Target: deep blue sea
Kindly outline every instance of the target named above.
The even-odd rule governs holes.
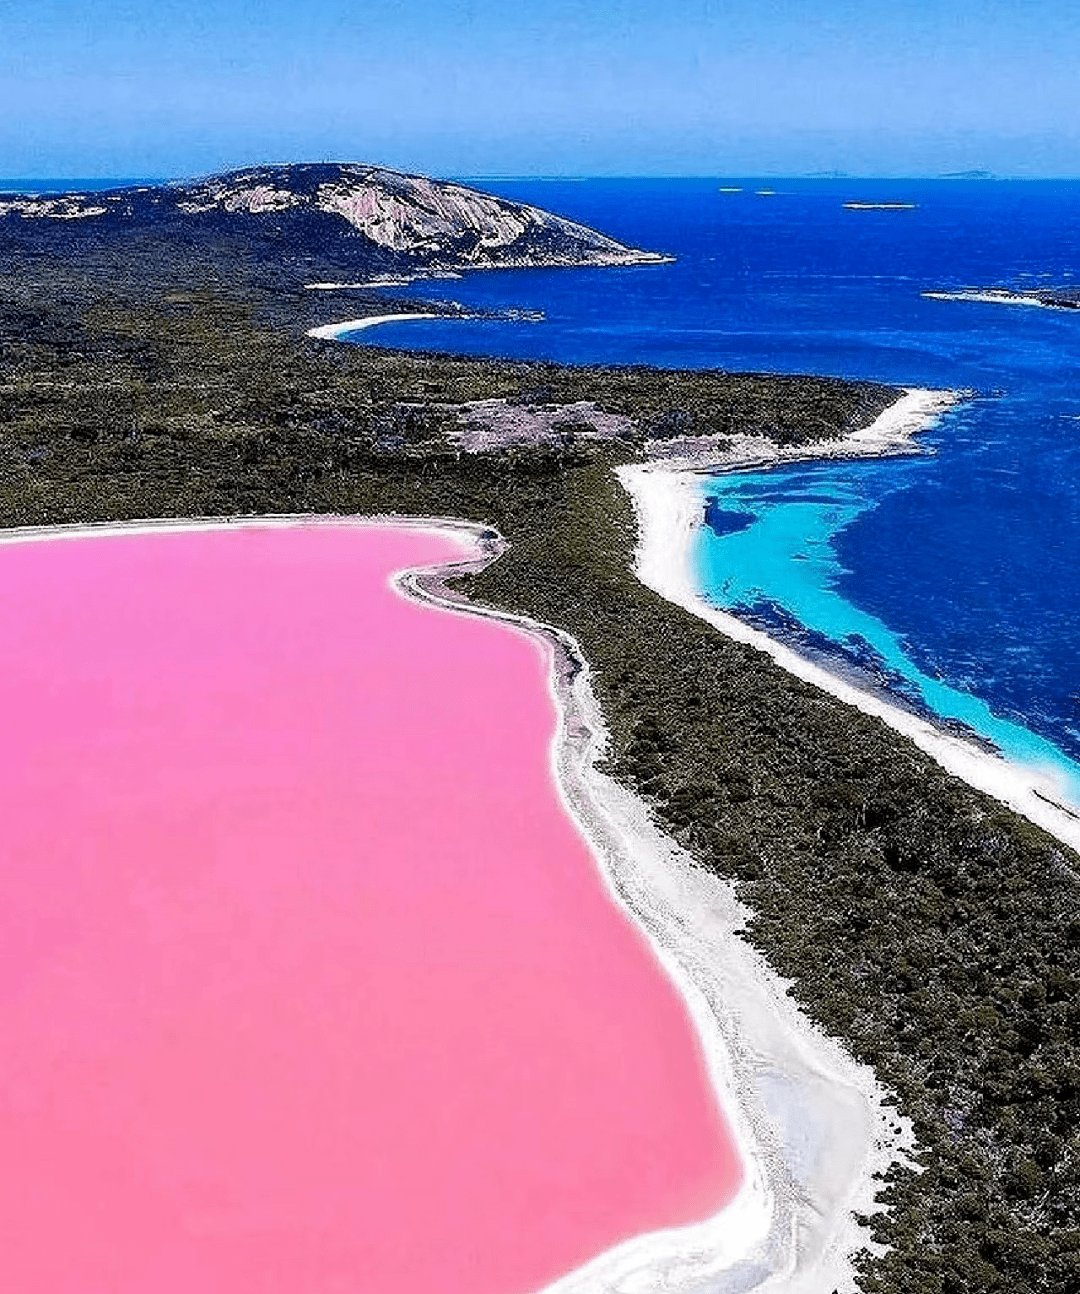
[[[903,697],[973,727],[1013,757],[1058,769],[1070,800],[1080,800],[1080,312],[922,297],[926,290],[1080,285],[1080,182],[753,180],[490,181],[482,187],[568,215],[634,245],[675,255],[674,264],[619,269],[482,272],[457,281],[414,284],[416,296],[456,299],[466,306],[543,311],[542,321],[452,321],[386,326],[364,340],[381,344],[580,362],[607,362],[831,374],[977,391],[978,397],[950,413],[923,439],[929,453],[914,459],[795,466],[719,477],[710,483],[716,529],[703,529],[696,559],[701,586],[712,600],[790,639],[856,662]],[[913,202],[911,211],[850,211],[847,200]]]

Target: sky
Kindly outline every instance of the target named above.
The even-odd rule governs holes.
[[[257,162],[348,159],[440,175],[790,175],[837,171],[861,175],[928,175],[976,169],[1021,176],[1080,176],[1080,4],[1075,0],[525,0],[176,0],[0,0],[0,177],[185,177]]]

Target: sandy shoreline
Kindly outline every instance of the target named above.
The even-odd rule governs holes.
[[[911,436],[931,426],[941,412],[960,398],[956,393],[911,389],[868,427],[842,440],[787,450],[781,447],[764,457],[756,451],[741,460],[733,452],[704,460],[683,458],[629,465],[617,470],[621,481],[632,497],[640,526],[636,571],[645,584],[730,637],[758,648],[789,672],[884,722],[912,740],[946,770],[1004,803],[1073,848],[1080,850],[1080,819],[1056,802],[1062,797],[1051,773],[1018,765],[977,746],[800,656],[796,651],[708,603],[698,592],[691,566],[692,533],[703,523],[705,481],[709,473],[823,458],[875,457],[917,451]]]
[[[872,458],[922,452],[912,436],[929,427],[940,414],[966,397],[962,392],[909,388],[870,425],[841,438],[795,445],[780,445],[765,436],[741,434],[697,437],[648,442],[646,447],[651,459],[666,471],[696,473],[748,469],[812,460]]]
[[[911,1128],[901,1123],[873,1075],[801,1015],[763,959],[735,934],[748,919],[730,884],[700,868],[655,827],[646,806],[594,767],[607,739],[589,681],[588,665],[569,636],[526,619],[474,607],[446,590],[446,576],[487,564],[503,547],[495,532],[456,519],[282,517],[134,522],[84,527],[42,527],[0,532],[0,544],[191,529],[304,524],[404,526],[466,538],[478,556],[433,569],[404,572],[393,581],[404,594],[433,602],[454,614],[491,616],[544,643],[550,662],[549,684],[559,719],[551,754],[553,779],[565,806],[590,843],[612,897],[644,932],[687,1004],[706,1056],[711,1082],[739,1145],[746,1175],[735,1200],[706,1222],[631,1238],[549,1286],[547,1294],[582,1294],[615,1290],[638,1294],[690,1294],[706,1284],[719,1294],[768,1289],[796,1293],[853,1289],[850,1255],[870,1244],[851,1214],[874,1211],[875,1176],[911,1148]]]
[[[445,317],[431,313],[393,313],[391,314],[372,316],[316,327],[307,331],[306,336],[316,340],[339,340],[346,335],[385,323],[415,320],[428,320]]]

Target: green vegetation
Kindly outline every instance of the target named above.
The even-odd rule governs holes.
[[[894,1168],[882,1188],[892,1212],[871,1227],[892,1252],[860,1264],[866,1294],[1057,1294],[1080,1286],[1080,863],[1064,847],[952,777],[892,730],[790,677],[757,651],[730,641],[641,586],[629,570],[635,522],[610,468],[635,456],[649,427],[754,428],[791,442],[831,435],[876,414],[894,395],[885,388],[816,379],[595,369],[429,357],[310,343],[277,325],[300,294],[276,296],[257,271],[192,288],[183,263],[108,277],[95,262],[39,264],[31,293],[25,259],[9,258],[0,267],[0,524],[10,526],[162,516],[292,512],[455,514],[498,527],[512,545],[497,563],[460,583],[469,596],[563,627],[582,644],[612,736],[609,771],[652,803],[658,818],[704,865],[734,880],[755,915],[746,935],[787,978],[804,1009],[878,1071],[918,1130],[921,1172]],[[636,418],[637,438],[597,445],[567,434],[557,446],[465,456],[447,438],[448,402],[498,395],[536,403],[588,399]]]

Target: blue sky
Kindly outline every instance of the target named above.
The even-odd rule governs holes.
[[[0,0],[0,176],[191,175],[256,161],[351,158],[444,175],[609,174],[797,174],[838,169],[858,174],[911,175],[980,168],[1016,175],[1080,175],[1080,4],[1073,0],[592,0],[292,0],[190,0]]]

